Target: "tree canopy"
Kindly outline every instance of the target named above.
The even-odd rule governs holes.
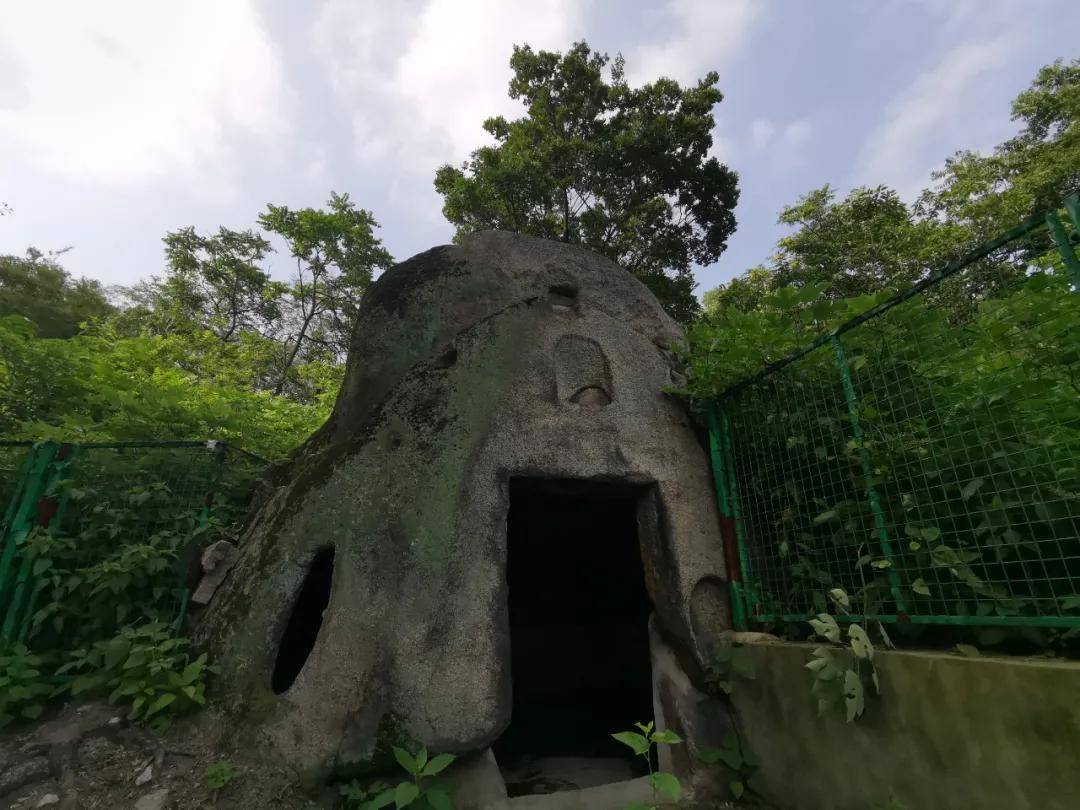
[[[25,257],[11,256],[0,256],[0,316],[17,315],[26,319],[41,338],[66,338],[78,333],[82,323],[113,313],[114,309],[101,285],[95,281],[83,278],[74,279],[61,267],[55,256],[48,256],[31,247]]]
[[[331,194],[327,209],[269,206],[258,221],[264,231],[222,229],[207,235],[188,227],[165,234],[165,272],[122,292],[120,306],[110,304],[95,281],[72,281],[56,260],[32,251],[26,259],[0,257],[0,393],[0,433],[15,438],[89,440],[224,438],[270,456],[283,456],[323,421],[335,399],[358,303],[375,270],[393,262],[374,232],[377,222],[346,195]],[[266,263],[274,249],[267,233],[282,239],[296,267],[289,280],[272,280]]]
[[[949,158],[914,204],[907,205],[896,192],[883,186],[856,188],[840,200],[829,185],[812,190],[781,211],[778,221],[795,229],[780,239],[772,259],[704,296],[710,312],[730,306],[746,311],[759,307],[769,294],[788,285],[799,288],[812,285],[830,299],[866,295],[909,285],[934,268],[1010,228],[1032,214],[1060,204],[1063,198],[1080,189],[1080,59],[1067,63],[1060,60],[1041,69],[1030,87],[1018,95],[1012,106],[1012,119],[1022,123],[1021,131],[986,156],[966,150]],[[987,259],[995,272],[973,274],[986,289],[1020,284],[1033,260],[1048,249],[1048,237],[1041,233]]]
[[[733,211],[738,198],[737,175],[709,154],[714,124],[713,108],[722,100],[717,74],[712,71],[691,88],[664,77],[635,89],[626,82],[624,59],[592,51],[586,42],[577,43],[564,53],[534,50],[528,46],[515,46],[510,62],[513,74],[508,94],[525,105],[527,114],[512,121],[497,115],[482,124],[496,144],[477,148],[460,168],[445,164],[436,171],[435,188],[444,198],[443,214],[457,227],[456,237],[482,229],[504,229],[582,244],[617,261],[644,281],[677,320],[690,321],[699,307],[693,293],[693,266],[712,263],[721,255],[736,225]]]

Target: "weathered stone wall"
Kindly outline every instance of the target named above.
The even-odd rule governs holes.
[[[1080,807],[1080,663],[1041,659],[966,657],[948,653],[886,651],[876,653],[882,696],[869,701],[865,715],[849,725],[840,714],[819,717],[808,671],[810,644],[751,644],[757,680],[735,679],[733,697],[742,729],[764,765],[752,784],[779,807],[794,810],[873,810],[886,807],[891,795],[908,810],[1070,810]]]
[[[617,481],[649,485],[651,502],[639,527],[648,588],[663,636],[690,661],[702,664],[710,639],[695,636],[695,617],[726,618],[726,595],[700,582],[722,583],[726,577],[707,459],[682,405],[662,390],[674,382],[671,348],[680,332],[641,283],[609,261],[580,248],[506,233],[483,233],[415,257],[389,271],[370,288],[363,301],[345,382],[332,417],[299,454],[242,539],[238,561],[209,607],[197,636],[221,666],[218,695],[236,716],[236,732],[278,751],[304,772],[316,774],[367,767],[385,744],[406,735],[442,752],[479,751],[496,739],[509,721],[511,683],[505,566],[508,486],[511,476]],[[282,695],[270,690],[270,675],[284,626],[314,554],[330,545],[335,549],[332,593],[316,646],[296,682]]]

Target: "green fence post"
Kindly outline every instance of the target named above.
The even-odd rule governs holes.
[[[1060,218],[1056,212],[1051,211],[1046,214],[1046,223],[1066,267],[1071,277],[1074,289],[1080,290],[1080,261],[1070,243],[1068,235]],[[1073,208],[1069,212],[1075,223],[1077,216],[1075,199],[1070,198]]]
[[[715,402],[709,402],[707,409],[707,419],[711,460],[718,505],[722,521],[722,531],[730,592],[733,625],[739,630],[747,629],[747,606],[739,571],[734,570],[733,561],[730,554],[731,545],[738,542],[737,535],[733,536],[732,527],[736,525],[735,514],[733,507],[733,494],[729,491],[728,464],[729,454],[726,447],[718,416],[718,408]],[[741,558],[741,543],[738,554]]]
[[[742,518],[735,464],[734,447],[729,419],[726,410],[719,413],[723,452],[725,456],[725,466],[728,480],[727,487],[734,526],[741,587],[747,614],[756,616],[758,606],[757,589],[752,581],[747,580],[748,576],[752,577],[754,573],[749,562],[744,526]]]
[[[62,472],[72,464],[79,447],[73,444],[61,444],[43,481],[46,496],[50,495],[49,490],[58,479]],[[23,643],[28,635],[36,606],[44,585],[38,582],[32,589],[25,609],[19,622],[18,641]],[[69,490],[66,486],[61,493],[55,514],[49,519],[48,526],[60,528],[70,501]],[[23,564],[31,577],[33,576],[31,567],[33,560],[28,551]]]
[[[13,574],[13,564],[34,525],[37,515],[36,508],[50,468],[58,450],[58,444],[46,442],[35,446],[22,483],[19,488],[20,492],[4,538],[4,549],[0,561],[0,606],[4,611],[3,625],[0,629],[0,639],[11,639],[14,630],[16,617],[28,574],[28,555],[23,553],[18,572]]]
[[[1074,236],[1080,240],[1080,193],[1071,195],[1064,200],[1064,205],[1072,222],[1074,230]]]
[[[887,572],[891,591],[898,613],[906,613],[906,607],[901,593],[899,577],[893,567],[893,555],[883,510],[881,506],[880,499],[873,481],[873,471],[869,456],[864,444],[860,420],[858,403],[850,376],[844,348],[838,336],[834,334],[829,338],[834,348],[838,369],[840,374],[853,435],[858,446],[865,489],[873,514],[875,526],[883,557],[889,564]]]

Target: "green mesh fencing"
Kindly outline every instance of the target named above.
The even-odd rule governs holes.
[[[978,259],[1039,228],[1047,221],[1033,219],[971,256],[726,392],[711,406],[710,421],[718,488],[732,571],[735,621],[799,621],[833,608],[828,591],[839,587],[851,598],[850,616],[929,624],[1080,627],[1080,268],[1064,230],[1049,229],[1061,254],[1056,270],[991,280]]]
[[[184,614],[189,586],[193,584],[194,555],[213,536],[229,535],[242,520],[256,482],[266,461],[220,442],[137,442],[75,445],[43,442],[0,444],[0,494],[5,511],[0,529],[0,640],[22,639],[51,614],[47,598],[50,564],[39,551],[46,542],[51,556],[67,561],[72,572],[92,568],[106,586],[111,575],[118,586],[124,583],[125,570],[139,570],[140,554],[161,556],[170,561],[171,570],[146,587],[154,589],[146,601],[161,606],[179,622]],[[125,606],[117,604],[117,621],[123,623]]]

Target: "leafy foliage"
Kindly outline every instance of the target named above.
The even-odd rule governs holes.
[[[968,151],[959,152],[947,161],[945,167],[935,175],[935,185],[920,197],[918,209],[921,215],[947,220],[965,228],[971,233],[973,241],[984,241],[1037,211],[1054,207],[1065,197],[1080,190],[1080,58],[1067,62],[1059,60],[1041,69],[1030,87],[1019,94],[1012,104],[1012,120],[1022,123],[1021,132],[997,147],[990,156]],[[1016,257],[1021,263],[1025,257],[1022,253]]]
[[[219,438],[271,457],[283,457],[325,419],[338,383],[327,381],[327,395],[314,404],[304,404],[254,389],[244,368],[253,365],[246,342],[224,346],[210,333],[126,337],[108,322],[67,340],[38,338],[20,317],[0,318],[0,341],[6,349],[0,357],[0,433],[11,438],[87,441]]]
[[[205,771],[205,781],[207,786],[214,791],[221,791],[231,783],[237,775],[236,771],[230,763],[226,762],[217,762],[208,766]]]
[[[393,746],[393,755],[398,764],[412,777],[412,781],[403,781],[394,786],[380,781],[364,786],[355,781],[343,786],[340,791],[346,807],[352,810],[378,810],[392,805],[396,808],[413,807],[423,810],[452,810],[453,786],[445,781],[428,781],[439,775],[457,758],[453,755],[445,753],[430,757],[426,748],[422,746],[414,756],[402,747]]]
[[[728,784],[732,796],[739,801],[747,792],[747,783],[761,766],[761,762],[734,728],[725,733],[721,740],[722,745],[718,748],[703,748],[697,756],[705,764],[721,764],[731,772],[732,777]]]
[[[693,295],[692,264],[709,264],[717,260],[736,225],[733,210],[738,197],[736,174],[708,155],[714,123],[712,108],[722,100],[716,73],[709,73],[693,87],[685,88],[667,77],[634,89],[627,84],[622,56],[613,61],[579,41],[564,53],[533,50],[528,46],[515,47],[510,63],[514,73],[509,89],[511,98],[520,99],[527,109],[525,117],[510,121],[500,116],[485,120],[484,127],[497,144],[478,148],[461,168],[445,165],[436,172],[435,188],[444,198],[444,213],[459,235],[492,227],[582,244],[609,257],[641,277],[676,319],[689,322],[698,308]]]
[[[112,639],[96,641],[90,646],[72,651],[67,662],[56,671],[58,676],[70,675],[74,678],[60,687],[62,691],[69,691],[72,695],[107,694],[111,702],[123,702],[130,705],[129,719],[138,722],[147,722],[159,727],[167,723],[168,715],[196,709],[205,703],[205,679],[212,670],[205,654],[192,659],[188,651],[189,639],[174,636],[162,622],[152,622],[144,625],[125,627]]]
[[[25,258],[13,256],[0,256],[0,317],[16,315],[28,322],[36,335],[46,338],[64,338],[73,336],[80,331],[81,324],[110,315],[115,311],[100,284],[85,278],[73,280],[57,261],[58,254],[46,255],[30,247]]]
[[[1080,379],[1076,295],[1045,230],[1018,240],[914,298],[742,388],[725,403],[736,454],[752,459],[753,475],[739,487],[755,499],[743,512],[773,562],[752,595],[763,615],[827,612],[833,590],[842,585],[857,614],[906,611],[986,618],[1077,615],[1076,525],[1080,439],[1075,380]],[[875,306],[980,240],[996,235],[1075,187],[1077,99],[1077,64],[1047,67],[1013,107],[1026,129],[987,158],[969,155],[948,169],[912,210],[887,189],[857,189],[840,202],[827,187],[812,192],[781,215],[796,231],[780,241],[773,261],[707,296],[707,313],[689,331],[687,396],[706,400]],[[1067,634],[1025,632],[1041,645],[1067,640]],[[979,643],[1008,639],[1005,630],[987,630]],[[891,555],[879,547],[883,533],[893,541]]]
[[[228,341],[242,333],[260,332],[282,316],[281,301],[284,292],[283,285],[271,281],[269,275],[260,265],[271,250],[270,242],[254,231],[235,231],[222,227],[214,236],[200,236],[192,227],[169,233],[164,238],[169,273],[164,279],[142,288],[143,294],[157,310],[156,317],[180,325],[190,324],[214,333],[221,341]]]
[[[372,231],[378,225],[370,212],[356,207],[347,194],[332,193],[326,210],[308,208],[293,210],[285,206],[269,205],[267,211],[259,216],[260,226],[284,239],[296,264],[296,274],[287,289],[290,306],[286,321],[288,332],[279,338],[284,352],[283,366],[287,373],[300,356],[331,357],[342,363],[347,353],[361,295],[371,280],[375,269],[389,267],[393,259]],[[282,394],[290,383],[286,374],[274,387],[274,393]]]
[[[178,579],[176,570],[182,554],[217,529],[216,521],[201,525],[190,503],[179,504],[166,484],[157,482],[120,491],[81,489],[60,482],[67,498],[66,519],[58,526],[34,529],[27,541],[34,562],[33,572],[44,606],[33,615],[30,637],[52,646],[61,643],[70,646],[113,636],[132,622],[168,623],[176,613]]]
[[[1012,106],[1013,119],[1024,124],[1019,134],[998,146],[990,156],[964,150],[949,158],[914,206],[907,206],[893,190],[883,187],[856,188],[839,202],[830,186],[814,189],[780,213],[779,222],[795,229],[780,240],[770,264],[757,267],[704,296],[710,312],[731,308],[747,311],[759,308],[769,294],[787,286],[816,288],[828,298],[856,297],[905,287],[924,276],[931,268],[960,257],[965,251],[1000,234],[1036,212],[1058,206],[1064,198],[1080,189],[1080,60],[1058,61],[1041,69],[1031,86],[1016,98]],[[1023,278],[1030,263],[1049,249],[1050,239],[1044,232],[1020,241],[982,261],[966,283],[941,288],[937,294],[964,300],[1003,293]]]
[[[677,802],[682,794],[682,787],[677,777],[670,773],[654,770],[652,762],[652,751],[658,745],[676,745],[682,743],[682,739],[670,730],[658,731],[654,730],[654,722],[645,723],[635,723],[636,731],[627,731],[615,733],[612,737],[632,750],[635,755],[643,757],[646,761],[649,773],[648,779],[652,793],[652,802],[649,806],[637,803],[626,806],[625,810],[657,810],[665,804]]]
[[[812,693],[817,698],[819,716],[837,706],[842,708],[849,724],[865,712],[865,699],[868,685],[872,684],[875,694],[880,691],[878,674],[874,661],[875,648],[864,625],[854,623],[848,624],[845,644],[843,631],[835,618],[826,612],[809,621],[814,634],[830,643],[815,648],[806,667],[813,675]],[[831,597],[839,609],[846,613],[851,601],[843,589],[832,589]]]
[[[751,649],[747,646],[736,644],[718,645],[713,652],[708,678],[710,685],[726,695],[731,695],[733,681],[737,678],[756,680],[756,669],[753,661]]]
[[[48,656],[31,652],[25,644],[10,644],[0,649],[0,729],[18,720],[32,720],[40,716],[53,692],[53,687],[46,678],[50,663]]]

